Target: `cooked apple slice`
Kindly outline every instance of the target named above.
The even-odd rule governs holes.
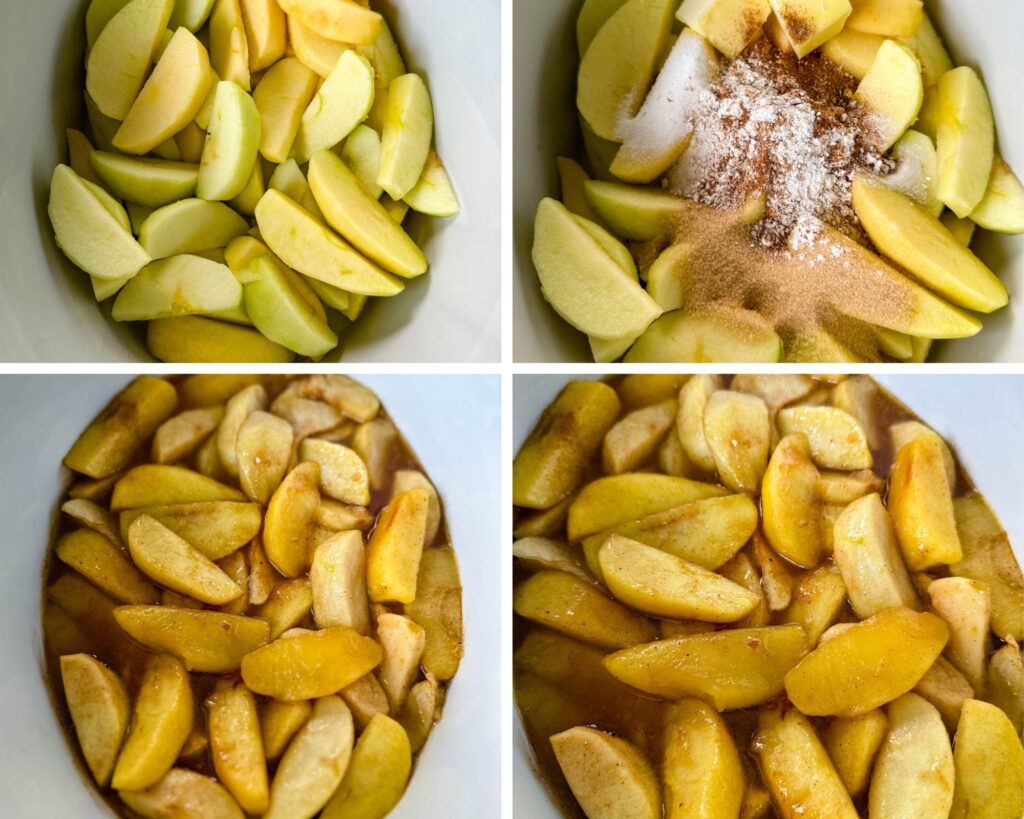
[[[1016,816],[1024,812],[1024,748],[1011,722],[1004,712],[994,705],[974,699],[965,701],[957,729],[953,757],[955,772],[955,784],[951,817],[968,817],[975,815],[1006,817]]]
[[[413,72],[395,78],[389,86],[387,108],[381,136],[381,156],[377,182],[393,199],[400,200],[412,190],[420,179],[426,165],[433,133],[434,114],[430,94],[422,78]]]
[[[891,37],[912,37],[920,26],[923,15],[923,0],[853,0],[853,11],[846,23],[847,27],[859,31]]]
[[[98,587],[121,602],[142,604],[158,602],[158,592],[140,571],[127,559],[118,541],[114,541],[96,531],[87,528],[65,533],[58,540],[54,551],[60,560],[86,577]]]
[[[718,68],[714,52],[703,38],[688,28],[680,34],[636,116],[619,127],[623,143],[609,169],[615,176],[628,182],[649,183],[665,172],[685,150],[692,132],[692,120],[697,111],[701,93],[710,87],[717,76]]]
[[[155,52],[168,23],[175,0],[133,0],[115,14],[103,28],[89,52],[86,67],[86,89],[101,113],[116,120],[124,120],[141,89]]]
[[[260,114],[252,98],[236,82],[222,81],[217,84],[209,125],[207,139],[200,164],[197,192],[199,198],[209,200],[229,200],[239,195],[246,186],[257,158],[262,133]]]
[[[316,92],[317,75],[294,57],[285,57],[270,67],[262,77],[253,92],[253,97],[262,122],[260,153],[271,162],[282,163],[287,160],[300,125],[302,116]]]
[[[184,467],[168,465],[146,464],[133,468],[123,475],[115,485],[110,503],[110,510],[115,512],[140,507],[211,501],[245,501],[244,495],[232,488]]]
[[[343,780],[321,814],[321,819],[344,819],[355,816],[368,817],[383,817],[398,803],[405,789],[411,768],[411,750],[408,736],[399,723],[384,714],[376,714],[366,725],[357,742]]]
[[[318,90],[302,115],[299,129],[292,145],[292,156],[302,165],[317,151],[330,148],[342,140],[366,117],[374,98],[373,69],[367,59],[356,50],[348,50],[341,55],[334,69]]]
[[[873,459],[863,430],[855,418],[845,411],[835,407],[798,406],[781,410],[776,417],[781,435],[801,433],[807,438],[813,459],[818,466],[827,469],[851,470],[870,469],[873,465]]]
[[[220,80],[236,84],[240,90],[248,92],[251,87],[249,64],[249,49],[239,0],[215,0],[209,20],[210,61]]]
[[[877,752],[886,738],[888,722],[885,712],[880,709],[874,709],[856,717],[833,719],[826,730],[824,744],[839,775],[851,796],[858,797],[868,785]]]
[[[734,491],[755,494],[758,490],[768,461],[771,433],[768,410],[763,401],[756,396],[721,389],[708,397],[703,420],[706,441],[714,458],[716,470],[721,481]]]
[[[626,356],[626,362],[678,362],[779,361],[782,351],[782,342],[768,323],[755,312],[722,306],[712,312],[694,313],[684,310],[676,310],[665,314],[653,322],[637,340]]]
[[[93,657],[85,654],[64,655],[60,659],[61,678],[65,697],[82,753],[95,780],[100,787],[106,787],[109,783],[129,721],[130,705],[127,691],[120,677]]]
[[[411,489],[394,496],[381,513],[367,548],[367,585],[370,598],[374,603],[391,602],[412,603],[416,597],[417,575],[425,541],[426,521],[429,510],[430,494],[424,489]]]
[[[787,436],[781,440],[774,450],[765,473],[762,486],[762,502],[765,534],[775,551],[792,562],[805,567],[814,567],[819,563],[825,547],[822,520],[822,504],[818,488],[818,471],[811,459],[811,451],[805,436],[799,434]]]
[[[242,303],[242,287],[226,266],[196,256],[180,255],[150,263],[119,292],[111,313],[116,321],[135,321],[214,312],[239,308]]]
[[[850,0],[830,0],[823,2],[816,0],[770,0],[775,17],[779,22],[797,57],[802,58],[839,33],[852,11]]]
[[[675,16],[706,39],[729,59],[734,59],[749,45],[761,35],[762,27],[773,12],[769,0],[684,0]]]
[[[286,473],[294,439],[292,427],[287,421],[269,413],[258,410],[248,415],[239,428],[236,438],[236,451],[240,485],[247,495],[260,503],[267,504]]]
[[[938,126],[936,138],[939,175],[938,197],[959,217],[966,217],[983,200],[994,160],[994,124],[991,106],[985,87],[975,71],[967,66],[960,66],[943,75],[938,82]]]
[[[343,445],[320,439],[308,438],[303,440],[299,448],[299,461],[316,461],[320,466],[320,488],[323,493],[341,502],[363,506],[369,505],[370,499],[369,479],[366,465],[355,451]]]
[[[649,86],[670,33],[675,3],[668,0],[628,0],[601,27],[580,63],[576,101],[579,110],[596,135],[606,140],[621,140],[621,128],[638,110]]]
[[[984,312],[991,312],[1005,305],[1009,299],[1005,286],[977,257],[955,239],[941,223],[907,197],[858,175],[853,182],[853,202],[858,216],[872,240],[881,252],[903,266],[924,283],[957,304]]]
[[[269,794],[266,762],[255,700],[251,692],[240,682],[225,678],[218,681],[213,692],[206,701],[211,757],[218,778],[248,814],[261,814],[266,810]]]
[[[333,0],[283,0],[279,4],[285,13],[298,19],[303,25],[327,38],[338,42],[369,45],[376,40],[381,30],[383,22],[381,15],[358,3],[347,0],[340,2]]]
[[[882,35],[866,33],[847,27],[823,44],[821,50],[824,56],[844,69],[858,80],[862,80],[868,73],[882,44],[886,38]]]
[[[923,93],[920,65],[917,58],[909,48],[893,40],[888,40],[881,45],[869,70],[858,86],[853,100],[869,109],[872,115],[868,121],[873,132],[871,136],[881,152],[890,148],[916,119],[922,105]]]
[[[145,513],[187,541],[195,548],[212,560],[220,560],[248,543],[258,534],[262,521],[260,509],[256,504],[230,501],[214,501],[138,507],[121,512],[119,524],[122,539],[127,542],[128,529],[135,520]]]
[[[313,612],[316,623],[321,629],[333,626],[347,626],[365,635],[370,629],[370,613],[365,584],[366,558],[361,532],[356,531],[342,531],[323,541],[315,550],[309,575],[313,599]]]
[[[673,398],[659,403],[632,411],[619,420],[606,435],[603,444],[602,461],[605,471],[611,474],[619,474],[632,471],[645,462],[653,453],[668,431],[674,427],[677,413],[677,403]]]
[[[898,453],[903,446],[913,440],[924,435],[938,435],[932,429],[917,421],[906,421],[890,426],[889,433],[893,454]],[[941,444],[944,470],[950,487],[955,490],[957,482],[957,476],[956,463],[951,451],[945,441],[938,437]]]
[[[314,462],[305,462],[293,468],[274,493],[268,506],[264,522],[263,541],[266,554],[277,570],[288,577],[297,577],[307,569],[311,556],[309,547],[311,539],[315,513],[320,501],[318,486],[319,480],[319,465]]]
[[[1007,163],[1000,156],[995,155],[987,188],[982,199],[969,215],[970,219],[981,227],[1003,233],[1019,234],[1024,232],[1024,187]]]
[[[158,781],[144,790],[120,790],[117,795],[132,811],[145,819],[160,819],[169,815],[202,816],[211,819],[244,819],[245,815],[231,794],[214,779],[187,768],[172,768]],[[181,758],[185,758],[186,745]]]
[[[1010,719],[1016,731],[1020,733],[1024,725],[1024,658],[1014,640],[1008,642],[992,654],[988,664],[986,693],[989,701],[1001,708]]]
[[[376,629],[377,639],[383,649],[384,654],[382,663],[378,673],[382,685],[387,695],[392,712],[398,713],[419,671],[420,663],[425,643],[425,632],[423,628],[408,618],[394,613],[383,613],[376,618]]]
[[[896,169],[890,174],[881,178],[886,185],[912,198],[934,216],[941,214],[944,207],[937,194],[938,181],[937,158],[936,152],[931,140],[927,135],[911,129],[906,131],[893,147],[890,155],[897,163]]]
[[[965,676],[976,691],[983,691],[985,684],[985,671],[991,648],[990,629],[991,601],[989,591],[985,584],[964,577],[945,577],[929,583],[928,592],[934,610],[947,621],[950,631],[950,638],[947,651],[949,659]]]
[[[176,201],[194,196],[199,166],[193,164],[174,162],[159,159],[129,157],[110,152],[92,151],[90,158],[91,167],[110,191],[119,198],[150,208],[158,208]]]
[[[147,153],[179,132],[193,120],[206,99],[211,87],[210,63],[205,47],[186,28],[179,28],[164,51],[113,139],[114,147],[126,153],[141,155]]]

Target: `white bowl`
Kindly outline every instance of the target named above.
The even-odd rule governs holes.
[[[881,375],[877,380],[948,441],[978,490],[986,496],[1008,533],[1018,561],[1024,565],[1024,508],[1021,504],[1020,488],[1024,483],[1024,376],[972,375]],[[562,815],[535,771],[532,751],[520,721],[519,714],[515,709],[514,725],[513,790],[514,815],[519,819],[548,819]],[[517,375],[514,379],[513,404],[513,451],[518,451],[543,410],[569,379],[594,379],[595,375]]]
[[[495,361],[499,359],[500,225],[500,0],[467,4],[454,0],[425,3],[384,0],[382,7],[412,69],[425,75],[433,96],[438,150],[448,168],[463,209],[450,221],[410,216],[409,231],[424,246],[432,271],[414,281],[397,298],[373,300],[352,332],[342,335],[342,347],[326,359],[373,362],[452,361]],[[0,361],[150,362],[142,325],[117,324],[95,303],[86,275],[71,265],[56,247],[46,213],[49,182],[55,164],[67,161],[65,127],[81,127],[85,121],[83,98],[84,18],[87,2],[0,0],[5,21],[0,40],[0,242],[3,251],[4,285],[0,309]]]
[[[364,376],[360,379],[376,391],[437,486],[443,499],[464,586],[465,656],[449,692],[442,720],[436,725],[418,761],[406,795],[390,817],[416,819],[443,807],[445,815],[465,819],[499,814],[500,729],[499,718],[500,615],[495,590],[500,582],[500,542],[496,521],[500,520],[500,381],[492,376]],[[80,773],[52,707],[45,684],[40,626],[41,566],[68,475],[59,462],[80,431],[126,381],[126,376],[0,376],[0,445],[4,453],[0,510],[7,545],[0,574],[0,621],[4,622],[0,677],[0,816],[37,819],[98,818],[112,815]]]
[[[582,153],[574,99],[578,61],[574,20],[580,4],[574,0],[516,0],[514,7],[514,254],[514,360],[526,362],[593,362],[585,336],[563,321],[543,298],[530,256],[535,212],[540,198],[560,195],[555,158],[560,155],[578,157]],[[992,100],[1001,154],[1024,177],[1024,113],[1020,100],[1020,78],[1024,72],[1024,59],[1019,36],[1024,27],[1024,5],[1005,2],[962,3],[955,0],[927,0],[926,5],[957,63],[978,68]],[[1024,361],[1024,318],[1014,300],[1024,298],[1024,237],[986,233],[972,244],[972,250],[1001,277],[1011,293],[1011,305],[990,316],[983,316],[984,328],[975,338],[935,344],[932,360],[977,362]]]

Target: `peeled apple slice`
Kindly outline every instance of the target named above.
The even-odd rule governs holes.
[[[261,137],[261,121],[260,114],[252,97],[234,82],[222,81],[217,84],[209,125],[207,140],[201,159],[197,188],[197,197],[209,200],[229,200],[239,195],[246,186],[257,158]]]
[[[150,263],[122,289],[114,303],[112,314],[116,321],[135,321],[228,310],[242,305],[242,288],[227,266],[196,256],[180,255]]]
[[[193,164],[175,162],[159,159],[139,157],[129,157],[109,152],[93,151],[90,156],[91,166],[110,191],[120,198],[150,208],[157,208],[194,195],[198,174],[198,167]]]
[[[881,45],[867,74],[858,86],[854,98],[859,103],[867,107],[873,115],[869,120],[877,133],[876,143],[880,151],[888,150],[915,121],[923,101],[923,88],[920,65],[914,53],[907,47],[893,40],[887,40]]]
[[[694,314],[679,310],[667,313],[653,323],[632,347],[626,357],[626,362],[777,362],[782,355],[782,341],[769,324],[757,313],[743,309],[723,307],[713,312]]]
[[[1024,233],[1024,186],[1006,162],[1001,157],[995,156],[986,191],[981,201],[970,214],[970,219],[979,226],[994,231],[1013,234]]]

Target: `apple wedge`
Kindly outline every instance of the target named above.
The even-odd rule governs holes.
[[[939,175],[938,197],[959,217],[967,217],[985,196],[994,158],[995,129],[991,105],[984,85],[974,70],[966,66],[961,66],[945,73],[939,80],[936,141]]]
[[[126,225],[127,215],[122,207],[115,202],[98,187],[81,178],[67,165],[59,165],[55,168],[51,183],[48,213],[54,229],[57,244],[71,261],[86,272],[100,280],[124,280],[133,276],[150,261],[150,257],[135,239]]]
[[[1024,748],[1009,717],[995,705],[975,699],[968,699],[964,704],[957,726],[953,760],[955,771],[955,783],[951,816],[960,819],[973,816],[1014,817],[1024,813]]]
[[[408,736],[400,724],[383,713],[378,713],[369,720],[359,737],[343,780],[321,814],[321,819],[346,819],[350,817],[383,817],[398,803],[405,789],[411,768],[411,750]]]
[[[1024,187],[1007,163],[997,155],[994,159],[987,187],[983,198],[970,214],[969,218],[980,227],[997,232],[1015,234],[1024,233]]]
[[[254,88],[253,97],[262,122],[260,152],[269,161],[280,164],[287,160],[300,125],[302,116],[317,90],[317,75],[296,58],[286,57],[269,68]]]
[[[647,91],[670,34],[675,4],[672,0],[629,0],[602,25],[580,62],[576,100],[578,109],[595,134],[603,139],[621,141],[620,130],[625,121],[637,112]]]
[[[937,154],[931,139],[927,135],[910,128],[893,146],[890,154],[897,164],[896,168],[892,173],[880,178],[886,185],[912,198],[932,215],[938,217],[945,207],[938,197],[938,181]]]
[[[246,186],[258,155],[262,129],[260,114],[253,99],[234,82],[222,81],[217,84],[207,137],[200,164],[197,188],[197,197],[208,200],[229,200],[239,195]]]
[[[887,37],[910,37],[919,29],[923,15],[923,0],[852,0],[853,10],[846,23],[848,28],[863,32],[877,34]]]
[[[286,15],[290,47],[299,61],[322,78],[328,77],[335,67],[342,54],[354,46],[348,43],[328,39],[304,25],[294,14],[290,13]]]
[[[614,338],[641,333],[661,311],[638,283],[624,275],[621,269],[574,218],[562,204],[547,197],[538,206],[533,247],[533,258],[545,297],[565,320],[589,335],[599,338]]]
[[[706,39],[729,59],[734,59],[749,45],[761,36],[762,28],[773,12],[769,0],[684,0],[675,16]]]
[[[121,289],[113,305],[112,314],[116,321],[136,321],[215,312],[241,307],[242,301],[242,287],[226,266],[193,255],[179,255],[150,263]]]
[[[197,316],[188,316],[150,321],[147,327],[147,346],[154,357],[168,363],[198,362],[207,363],[231,363],[240,362],[263,363],[288,363],[295,359],[293,352],[267,339],[259,332],[240,326]]]
[[[886,38],[880,35],[867,33],[845,28],[822,45],[821,50],[825,57],[841,67],[860,81],[866,76],[872,65],[879,49]]]
[[[383,18],[365,5],[349,0],[280,0],[279,5],[285,13],[296,18],[306,27],[324,37],[338,42],[367,45],[374,43],[382,28]]]
[[[922,14],[920,24],[912,36],[902,38],[904,43],[912,48],[921,63],[923,83],[926,87],[935,86],[941,76],[954,67],[953,63],[940,36],[936,30],[927,12]]]
[[[168,23],[175,0],[133,0],[115,14],[103,28],[89,52],[86,65],[86,90],[102,115],[121,121],[126,117],[143,84],[154,54]]]
[[[853,205],[868,235],[881,252],[905,268],[921,282],[960,306],[988,313],[1007,305],[1008,296],[1005,286],[971,251],[964,246],[934,217],[907,197],[861,176],[856,176],[853,183]]]
[[[85,22],[88,49],[91,49],[102,31],[114,16],[127,4],[130,0],[92,0],[88,6]]]
[[[286,16],[275,0],[241,0],[240,5],[249,55],[249,70],[253,73],[269,68],[285,56],[287,41]]]
[[[119,198],[149,208],[159,208],[185,198],[194,196],[198,175],[198,165],[175,162],[159,159],[125,156],[115,153],[93,150],[90,156],[91,167],[110,191]]]
[[[255,214],[263,239],[271,250],[288,266],[302,274],[350,292],[371,296],[393,296],[405,288],[401,280],[384,271],[365,258],[305,209],[277,190],[269,190],[257,206]]]
[[[852,11],[850,0],[770,0],[772,9],[797,57],[801,58],[807,55],[840,32]]]
[[[60,659],[60,671],[65,697],[78,740],[90,772],[100,787],[106,787],[109,783],[128,724],[130,712],[130,703],[126,688],[120,677],[93,657],[85,654],[64,655]]]
[[[665,236],[681,221],[695,219],[702,209],[699,205],[656,189],[590,179],[584,186],[588,202],[603,222],[618,236],[626,240],[644,241]]]
[[[117,795],[132,812],[146,819],[174,816],[206,817],[210,819],[244,819],[245,815],[232,795],[215,779],[187,768],[176,767],[171,769],[158,781],[144,790],[121,789]],[[186,757],[187,743],[182,749],[182,757]],[[204,755],[207,749],[203,746],[202,751]]]
[[[869,125],[875,133],[870,135],[880,151],[888,150],[916,120],[923,101],[923,88],[920,65],[914,53],[907,47],[893,40],[886,40],[879,48],[871,67],[858,86],[854,96],[855,101],[868,108],[872,115],[869,119]]]
[[[233,239],[247,232],[249,226],[242,217],[224,203],[192,198],[182,200],[155,210],[140,227],[139,240],[142,246],[153,259],[160,259],[179,254],[194,253],[224,247]]]
[[[455,216],[460,212],[460,206],[444,164],[434,150],[430,150],[420,177],[414,186],[403,196],[403,201],[415,211],[429,215],[444,218]]]
[[[329,151],[317,151],[310,160],[308,179],[315,198],[328,223],[359,250],[387,270],[407,279],[426,273],[427,261],[421,250],[378,202],[370,196],[354,174],[337,155]]]
[[[381,156],[377,182],[393,199],[400,200],[415,187],[423,172],[429,154],[433,133],[434,118],[432,101],[426,85],[420,75],[410,73],[394,78],[388,90],[388,102],[381,137]]]
[[[214,0],[176,0],[174,10],[171,16],[169,26],[170,30],[175,31],[180,27],[184,27],[193,32],[198,31],[206,22],[213,8]]]
[[[585,0],[579,12],[576,22],[576,33],[578,52],[581,57],[585,54],[594,38],[610,17],[624,4],[625,0]]]
[[[292,145],[291,154],[299,164],[305,164],[316,151],[331,148],[343,139],[361,122],[366,118],[374,99],[374,76],[373,69],[368,60],[358,52],[350,49],[342,54],[333,70],[313,97],[302,115],[299,129]]]
[[[249,68],[249,49],[239,0],[215,0],[209,19],[209,33],[210,57],[212,68],[221,80],[234,83],[247,93],[251,88],[251,80]]]
[[[206,49],[193,34],[184,28],[179,28],[164,51],[113,139],[113,146],[122,152],[140,155],[147,153],[179,132],[194,119],[209,93],[212,83],[209,58]]]
[[[652,323],[638,339],[626,356],[626,362],[759,362],[777,362],[782,355],[782,342],[769,323],[753,311],[722,306],[712,311],[698,314],[679,309],[665,314]]]
[[[339,154],[362,184],[371,197],[379,199],[384,190],[376,183],[380,160],[381,142],[379,134],[369,126],[363,124],[356,127],[346,139]]]

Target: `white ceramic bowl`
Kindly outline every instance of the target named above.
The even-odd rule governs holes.
[[[391,817],[413,819],[443,808],[445,815],[462,819],[499,815],[499,697],[500,635],[499,596],[495,594],[500,578],[500,381],[492,376],[364,376],[359,378],[376,391],[431,476],[443,498],[464,587],[465,656],[449,692],[444,713],[419,758],[408,790]],[[0,573],[0,621],[4,623],[0,667],[0,816],[22,819],[97,819],[112,815],[78,771],[44,686],[40,615],[42,561],[68,475],[59,462],[80,431],[126,381],[126,376],[0,376],[0,448],[5,453],[0,471],[0,514],[7,544]]]
[[[513,304],[514,360],[526,362],[593,362],[585,337],[560,319],[543,298],[530,256],[536,207],[542,196],[560,196],[555,157],[582,155],[574,99],[578,56],[575,38],[575,17],[580,4],[575,0],[516,0],[514,11],[514,300]],[[1004,0],[981,0],[969,4],[952,0],[926,0],[926,7],[942,33],[957,64],[969,64],[980,70],[993,104],[1001,153],[1020,175],[1024,177],[1024,109],[1021,105],[1019,79],[1024,72],[1024,57],[1019,36],[1024,27],[1024,6]],[[1024,298],[1024,236],[1000,236],[986,232],[971,248],[1003,279],[1011,294],[1011,305],[984,319],[984,330],[973,338],[935,345],[933,359],[940,361],[996,362],[1024,360],[1024,316],[1015,301]]]
[[[1024,508],[1021,504],[1020,488],[1024,483],[1024,376],[930,375],[883,375],[876,379],[948,441],[980,492],[984,494],[1007,530],[1018,560],[1024,565]],[[513,802],[515,819],[553,819],[561,815],[533,768],[533,754],[516,710],[514,719]],[[517,375],[514,379],[513,406],[513,451],[518,451],[543,410],[568,380],[596,376],[536,375]]]
[[[465,3],[454,0],[419,3],[406,0],[383,0],[382,6],[412,70],[424,73],[433,95],[438,150],[447,165],[463,209],[455,219],[440,220],[411,216],[408,228],[430,258],[431,272],[410,284],[398,298],[372,301],[354,330],[342,337],[343,346],[327,360],[378,362],[449,361],[495,361],[499,359],[500,225],[500,0]],[[46,213],[49,182],[55,164],[66,161],[65,127],[81,127],[84,120],[83,77],[85,0],[0,0],[6,23],[0,33],[0,247],[3,253],[4,285],[0,308],[0,361],[126,362],[151,360],[145,346],[143,326],[118,324],[96,305],[86,275],[72,266],[56,247]]]

